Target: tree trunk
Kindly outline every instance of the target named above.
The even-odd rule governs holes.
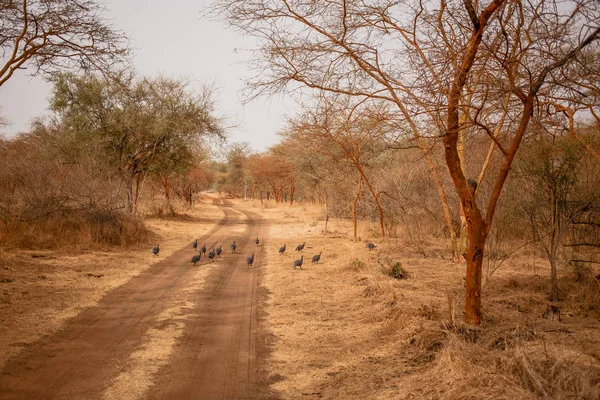
[[[135,179],[135,190],[133,200],[133,214],[137,214],[138,207],[138,203],[140,188],[140,184],[142,177],[138,174]]]
[[[290,194],[289,192],[290,200],[290,207],[293,206],[294,198],[295,186],[292,185],[290,188]]]
[[[362,182],[362,175],[359,174],[358,178],[358,182],[356,195],[351,208],[352,216],[353,228],[354,240],[357,241],[357,221],[356,206],[358,201],[360,197]]]
[[[358,161],[354,160],[355,165],[359,173],[362,177],[364,179],[365,183],[375,202],[377,207],[379,216],[380,228],[382,238],[386,238],[385,237],[384,214],[383,209],[379,201],[378,197],[366,176],[366,175],[362,167]]]
[[[560,219],[561,209],[559,196],[558,192],[558,188],[554,187],[552,191],[553,196],[552,203],[552,223],[553,223],[551,235],[550,252],[551,276],[551,282],[552,286],[551,299],[554,302],[559,301],[558,282],[556,259],[557,259],[557,250],[559,242],[560,230],[561,232]]]
[[[558,286],[558,280],[557,271],[556,258],[554,257],[550,259],[551,269],[551,283],[552,287],[551,292],[551,301],[556,302],[560,301]]]
[[[327,232],[328,226],[329,217],[328,200],[326,189],[323,192],[323,198],[325,207],[326,215],[325,228],[325,232]]]
[[[134,210],[133,199],[134,199],[133,188],[134,183],[133,180],[133,175],[128,171],[125,172],[124,183],[126,191],[126,212],[129,214],[133,214]]]
[[[466,127],[468,122],[468,115],[464,110],[460,116],[459,126],[461,127],[458,135],[457,146],[457,150],[463,175],[466,176],[466,157],[465,153],[466,147],[466,129],[463,127]],[[458,249],[459,249],[459,254],[466,258],[467,257],[468,237],[468,233],[467,220],[462,205],[459,206],[460,224],[460,233]],[[469,94],[467,101],[469,104],[472,94]]]
[[[470,190],[465,177],[462,171],[460,158],[457,147],[460,132],[459,115],[459,108],[462,90],[466,82],[482,39],[483,34],[488,21],[504,1],[496,0],[487,6],[478,17],[472,15],[473,30],[458,69],[455,74],[448,96],[447,109],[447,130],[444,136],[444,146],[446,162],[456,190],[467,219],[469,236],[469,241],[467,249],[466,293],[465,306],[465,319],[467,323],[479,325],[481,321],[481,285],[483,257],[489,225],[483,218],[474,198],[475,190]],[[498,180],[491,197],[486,217],[488,221],[492,220],[496,203],[512,161],[512,157],[506,160],[500,171]],[[518,146],[518,140],[511,149],[513,158]],[[469,2],[464,2],[466,8],[474,6]],[[518,129],[523,129],[527,126],[522,122]],[[524,112],[530,111],[525,107]]]
[[[427,152],[426,155],[426,160],[427,162],[434,181],[438,190],[443,209],[444,217],[450,238],[452,253],[453,262],[457,263],[460,262],[460,256],[458,248],[457,236],[452,219],[449,205],[448,204],[447,196],[444,189],[437,171],[435,164]]]
[[[481,321],[481,293],[482,269],[484,250],[487,237],[486,226],[482,219],[470,223],[469,228],[469,241],[467,249],[466,293],[465,314],[465,318],[466,322],[475,325],[479,325]]]

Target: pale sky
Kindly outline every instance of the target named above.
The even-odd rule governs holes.
[[[250,76],[245,60],[249,52],[235,50],[252,48],[254,41],[250,38],[245,38],[225,28],[221,23],[201,19],[200,12],[211,0],[172,0],[167,3],[156,0],[103,0],[108,11],[106,17],[116,29],[123,31],[129,36],[134,52],[134,65],[139,74],[153,76],[160,74],[175,78],[183,77],[193,83],[213,85],[217,89],[214,97],[217,114],[230,117],[229,125],[237,124],[229,132],[230,140],[249,142],[253,149],[261,151],[278,141],[276,133],[281,129],[284,115],[293,113],[296,108],[291,100],[284,100],[281,96],[270,98],[262,98],[244,106],[241,105],[241,91],[244,86],[244,80]],[[26,70],[16,72],[0,89],[0,114],[9,122],[9,126],[0,128],[0,132],[9,137],[28,129],[31,119],[46,113],[50,88],[42,79],[29,77]]]

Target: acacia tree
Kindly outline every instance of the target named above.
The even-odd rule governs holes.
[[[460,61],[460,66],[455,72],[447,102],[447,131],[444,138],[446,161],[468,222],[469,232],[469,241],[467,256],[466,321],[479,325],[481,318],[481,277],[484,249],[502,189],[505,183],[512,164],[535,110],[536,101],[544,84],[551,88],[553,83],[552,74],[578,56],[585,47],[597,39],[600,27],[587,25],[589,12],[598,11],[596,7],[570,9],[564,19],[552,2],[542,2],[540,6],[531,8],[522,3],[508,3],[503,9],[504,1],[498,0],[492,2],[478,13],[473,3],[465,2],[464,6],[473,28]],[[496,31],[506,32],[505,41],[499,49],[494,49],[498,55],[494,61],[484,65],[498,71],[512,94],[520,104],[515,107],[515,123],[506,134],[505,144],[498,142],[503,154],[501,167],[494,178],[493,190],[489,198],[485,215],[480,209],[463,173],[457,149],[457,143],[460,126],[460,104],[461,94],[477,57],[477,53],[483,41],[486,28]],[[549,26],[559,32],[547,32]],[[558,45],[562,46],[561,51],[555,50]],[[492,19],[500,9],[497,18]],[[485,103],[485,97],[479,104]],[[524,46],[529,51],[522,51]]]
[[[227,176],[225,184],[223,185],[221,189],[238,196],[243,192],[244,198],[247,194],[247,181],[245,164],[246,164],[250,151],[249,143],[241,142],[243,143],[233,143],[227,153]]]
[[[0,88],[19,69],[31,67],[33,76],[38,74],[51,75],[60,70],[100,70],[108,73],[114,66],[126,60],[129,52],[124,33],[115,30],[102,19],[103,7],[93,0],[3,0],[0,4],[0,21],[2,21],[0,32]]]
[[[330,159],[335,159],[340,156],[350,162],[357,172],[357,191],[353,203],[352,211],[355,240],[357,236],[356,221],[356,204],[360,196],[363,181],[376,205],[379,218],[381,236],[385,237],[385,221],[384,211],[379,198],[380,194],[373,185],[366,169],[368,162],[373,160],[381,152],[369,151],[378,144],[383,142],[384,137],[392,131],[391,119],[386,109],[379,104],[366,104],[362,102],[353,105],[336,98],[334,102],[323,98],[316,110],[308,110],[301,116],[288,122],[289,130],[297,137],[308,143],[312,143],[312,148],[328,155]]]
[[[105,80],[92,76],[59,75],[56,79],[51,107],[64,130],[78,137],[83,146],[88,143],[100,143],[103,154],[109,164],[113,165],[123,182],[126,193],[126,211],[135,214],[140,185],[148,174],[161,174],[164,178],[170,173],[189,169],[193,156],[191,149],[199,139],[208,135],[222,135],[219,121],[212,114],[210,91],[206,89],[199,95],[191,93],[183,82],[164,78],[136,80],[133,76],[127,76],[119,80]]]
[[[538,104],[537,99],[558,83],[557,74],[583,53],[598,37],[599,6],[595,0],[566,1],[544,0],[534,3],[517,0],[464,1],[397,1],[376,0],[365,2],[324,0],[317,3],[298,0],[266,0],[247,2],[240,0],[219,0],[216,12],[224,14],[231,25],[260,38],[262,46],[252,61],[260,73],[250,85],[254,95],[301,87],[390,102],[395,106],[424,152],[433,177],[437,184],[450,232],[454,236],[446,196],[422,132],[429,126],[440,127],[439,135],[443,137],[445,160],[467,222],[469,240],[466,253],[467,275],[465,317],[468,323],[479,324],[481,320],[481,272],[485,244],[501,192],[516,154]],[[484,215],[476,202],[476,191],[468,184],[460,149],[463,130],[468,126],[488,136],[500,153],[501,165],[495,176],[487,176],[493,186]],[[482,115],[496,107],[500,101],[507,105],[508,115],[492,112],[485,120]],[[440,88],[432,94],[431,87]]]
[[[255,57],[250,61],[258,75],[248,85],[252,97],[288,89],[293,92],[297,86],[362,99],[367,98],[390,102],[397,107],[417,145],[422,151],[438,191],[455,258],[457,254],[456,232],[453,224],[447,196],[440,177],[437,164],[431,154],[431,145],[428,138],[422,132],[430,132],[430,124],[425,122],[419,116],[424,110],[414,110],[426,104],[434,114],[433,118],[440,122],[439,109],[436,103],[428,100],[414,106],[409,102],[415,100],[404,93],[412,86],[402,81],[401,76],[406,76],[413,80],[413,66],[405,65],[407,44],[402,42],[406,39],[406,31],[391,23],[382,17],[399,13],[404,14],[406,4],[402,2],[376,1],[371,4],[349,1],[325,0],[315,3],[300,1],[265,0],[250,2],[239,0],[217,0],[211,10],[212,15],[224,15],[233,27],[260,38],[263,46],[254,52]],[[389,46],[385,44],[393,42],[399,46]],[[439,132],[433,135],[439,137]]]
[[[577,147],[567,141],[558,138],[552,143],[541,138],[525,148],[526,155],[519,160],[517,176],[521,177],[520,184],[524,187],[537,188],[542,190],[528,190],[531,197],[530,203],[522,202],[529,220],[535,237],[542,247],[551,266],[551,301],[559,301],[557,262],[559,248],[569,230],[569,226],[581,209],[587,207],[589,203],[582,204],[576,200],[575,191],[577,187],[577,177],[582,155]]]
[[[262,193],[264,190],[269,201],[271,194],[277,203],[284,201],[284,190],[295,183],[294,172],[292,166],[286,159],[276,152],[269,151],[265,153],[254,155],[250,157],[247,164],[247,168],[253,179],[255,184],[259,191],[259,196],[262,202],[263,197]]]

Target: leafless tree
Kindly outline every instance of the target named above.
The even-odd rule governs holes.
[[[58,71],[98,70],[107,72],[127,59],[129,51],[126,38],[122,32],[115,30],[102,18],[103,8],[94,0],[1,0],[0,5],[0,88],[19,69],[29,68],[32,75],[42,74],[51,75]]]
[[[369,148],[383,142],[385,136],[395,129],[391,117],[386,107],[376,103],[362,101],[355,104],[350,103],[336,96],[333,101],[323,97],[317,108],[307,110],[296,119],[288,121],[289,129],[296,137],[300,137],[307,143],[312,143],[311,147],[320,152],[328,154],[331,159],[341,156],[353,166],[357,173],[357,192],[353,202],[352,212],[354,224],[354,234],[356,239],[356,204],[360,195],[363,181],[376,206],[379,218],[381,236],[385,237],[385,223],[384,211],[379,198],[381,194],[372,184],[372,180],[366,172],[366,164],[368,160]],[[375,155],[380,153],[371,151],[371,159]]]
[[[384,101],[395,105],[423,152],[437,186],[452,239],[456,236],[452,226],[447,197],[440,180],[437,166],[429,154],[428,136],[442,137],[446,162],[467,223],[468,243],[465,256],[467,262],[466,321],[475,325],[481,322],[481,272],[486,240],[503,187],[518,149],[534,116],[538,120],[539,99],[560,82],[555,78],[588,48],[597,48],[600,12],[598,2],[591,0],[543,0],[535,3],[516,0],[463,1],[377,0],[366,2],[343,0],[304,1],[298,0],[265,0],[259,1],[219,0],[215,12],[225,16],[231,25],[259,38],[261,45],[252,61],[259,73],[249,84],[253,95],[304,88]],[[500,170],[483,172],[494,188],[486,199],[476,199],[477,192],[467,181],[466,161],[461,149],[466,130],[489,137],[491,152],[500,152]],[[477,201],[486,205],[484,214]]]

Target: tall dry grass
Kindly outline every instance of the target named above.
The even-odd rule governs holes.
[[[66,211],[59,213],[53,214],[43,218],[29,221],[13,221],[0,227],[0,246],[8,248],[41,249],[85,248],[107,246],[128,246],[149,242],[150,234],[141,219],[116,212],[105,211],[97,212]]]

